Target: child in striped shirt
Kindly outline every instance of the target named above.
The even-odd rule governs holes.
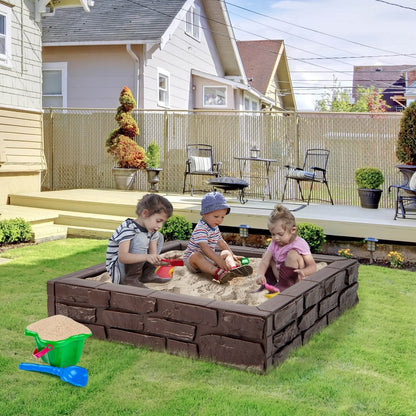
[[[183,257],[184,263],[190,271],[196,273],[203,272],[211,275],[216,282],[221,283],[225,283],[238,276],[247,276],[253,273],[252,267],[248,265],[241,266],[239,259],[235,256],[229,246],[222,238],[219,228],[225,217],[231,211],[222,193],[212,192],[205,195],[201,202],[201,219],[195,227]],[[221,250],[218,254],[215,250],[217,246]]]
[[[173,210],[172,204],[165,198],[156,194],[146,194],[138,203],[136,209],[137,219],[127,218],[115,231],[109,241],[106,256],[106,268],[111,277],[112,283],[129,285],[139,287],[146,287],[143,283],[165,283],[169,280],[158,277],[155,273],[156,266],[161,265],[162,258],[160,254],[164,242],[163,235],[158,231],[172,214]]]

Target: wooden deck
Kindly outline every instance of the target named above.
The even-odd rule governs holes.
[[[54,227],[69,236],[78,236],[102,238],[108,238],[121,221],[128,217],[135,217],[136,202],[146,193],[127,191],[84,189],[10,194],[10,204],[0,206],[1,219],[20,217],[26,219],[39,234],[38,241],[49,239],[46,235],[42,237],[41,228],[49,227],[49,234],[53,235]],[[298,223],[307,222],[321,226],[327,236],[357,239],[373,237],[381,241],[408,243],[412,245],[416,244],[416,219],[401,219],[393,220],[394,213],[393,209],[365,209],[361,207],[323,204],[313,204],[303,207],[295,203],[284,203],[292,211]],[[241,224],[246,224],[255,229],[267,230],[267,217],[277,201],[249,200],[244,206],[233,196],[225,195],[231,207],[231,212],[224,221],[223,226],[237,227]],[[203,194],[192,197],[188,194],[162,194],[173,203],[175,214],[183,215],[194,223],[200,218],[200,204]]]

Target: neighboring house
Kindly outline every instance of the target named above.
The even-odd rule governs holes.
[[[404,98],[406,101],[406,106],[407,106],[412,102],[416,100],[416,67],[408,68],[405,72],[405,87]]]
[[[296,107],[287,58],[283,40],[257,40],[255,41],[237,41],[239,52],[244,65],[244,69],[250,84],[253,88],[272,100],[276,108],[280,110],[295,111]],[[246,99],[245,108],[247,110],[252,108],[252,103]]]
[[[56,11],[55,16],[43,18],[43,107],[94,108],[117,108],[120,90],[127,85],[134,94],[139,109],[221,109],[244,110],[245,99],[257,103],[257,108],[271,108],[276,100],[268,98],[249,85],[240,57],[224,0],[142,0],[138,2],[127,0],[96,0],[91,13],[85,14],[79,9]]]
[[[40,19],[43,12],[50,11],[53,7],[47,7],[58,0],[26,0],[0,0],[0,204],[6,204],[9,192],[27,192],[40,190],[41,184],[41,172],[45,168],[42,129],[42,66],[41,55],[42,51]],[[66,7],[88,7],[86,0],[59,0],[62,3],[66,3]]]
[[[381,91],[386,104],[390,106],[386,111],[391,112],[402,111],[406,106],[406,100],[404,96],[406,86],[405,73],[407,70],[415,67],[410,65],[395,65],[391,66],[354,66],[353,83],[353,97],[356,98],[357,87],[361,87],[368,88],[372,86]]]

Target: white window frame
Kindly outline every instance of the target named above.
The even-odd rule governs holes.
[[[196,40],[200,41],[200,7],[197,5],[195,5],[190,7],[186,13],[185,33]]]
[[[246,94],[244,96],[244,111],[252,111],[254,115],[255,114],[257,115],[260,110],[261,106],[260,102],[252,97]],[[249,108],[247,108],[247,103],[248,105]],[[258,108],[253,108],[256,107]]]
[[[61,94],[46,94],[46,95],[42,93],[42,96],[62,97],[62,107],[65,108],[67,107],[67,75],[68,77],[67,70],[67,62],[45,62],[42,66],[42,73],[46,71],[61,71],[61,85],[62,89]]]
[[[12,16],[12,9],[4,4],[0,3],[0,15],[4,16],[5,24],[5,33],[1,33],[0,36],[4,41],[5,45],[5,49],[4,53],[0,53],[0,66],[5,67],[12,68],[12,44],[11,40],[12,36],[11,24]]]
[[[158,71],[157,78],[157,100],[158,106],[166,108],[168,108],[170,104],[170,73],[167,71],[160,68],[158,68],[157,73]],[[166,79],[166,87],[165,89],[161,88],[160,83],[160,78],[162,77]],[[160,97],[161,95],[161,91],[165,96],[165,100],[161,100]]]
[[[228,104],[227,95],[228,91],[227,86],[219,85],[206,85],[208,86],[203,86],[203,107],[208,108],[226,108]],[[218,101],[216,97],[218,97],[218,93],[217,95],[213,97],[215,102],[213,103],[209,102],[210,98],[209,98],[208,94],[212,95],[211,91],[207,91],[208,89],[217,90],[223,90],[224,92],[224,103],[218,103]]]

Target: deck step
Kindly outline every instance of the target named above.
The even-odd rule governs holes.
[[[112,235],[114,233],[114,229],[101,229],[89,227],[73,226],[68,226],[67,231],[67,236],[70,237],[86,238],[103,239],[109,239]]]
[[[31,225],[32,231],[32,240],[37,243],[62,239],[67,239],[67,227],[62,225],[58,225],[48,222],[44,223]]]

